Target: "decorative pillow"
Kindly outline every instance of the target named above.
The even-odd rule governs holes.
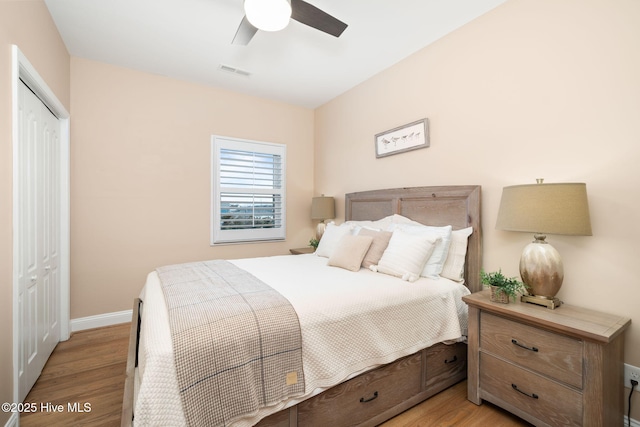
[[[338,244],[341,238],[346,235],[351,233],[352,227],[351,225],[345,224],[338,226],[331,222],[326,227],[316,251],[316,255],[329,258]]]
[[[441,239],[436,245],[432,254],[424,266],[421,276],[435,279],[439,278],[444,266],[451,241],[452,225],[440,227],[420,225],[400,224],[393,227],[413,234],[440,237]]]
[[[362,267],[368,268],[372,265],[377,265],[389,243],[390,238],[392,237],[392,233],[388,231],[379,231],[363,228],[359,231],[358,235],[363,236],[368,236],[372,237],[372,243],[362,261]]]
[[[342,237],[339,242],[328,261],[328,265],[343,268],[352,271],[358,271],[360,268],[364,257],[373,241],[373,237],[348,234]]]
[[[384,252],[378,264],[370,267],[371,270],[399,277],[404,280],[412,282],[418,279],[422,270],[430,255],[432,254],[439,237],[423,235],[414,235],[399,229],[394,231],[390,240],[387,248]]]
[[[467,228],[453,231],[448,253],[443,269],[440,275],[443,277],[460,282],[464,281],[464,270],[468,241],[468,237],[472,234],[473,230],[472,226]]]

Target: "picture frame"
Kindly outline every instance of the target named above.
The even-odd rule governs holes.
[[[375,141],[376,158],[381,158],[396,154],[423,148],[427,148],[430,144],[429,139],[429,123],[427,117],[410,123],[375,135]]]

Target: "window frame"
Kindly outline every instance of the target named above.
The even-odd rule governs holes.
[[[211,141],[211,204],[210,219],[211,223],[210,240],[210,246],[230,244],[279,242],[284,241],[286,237],[286,145],[275,143],[242,139],[223,136],[213,135]],[[222,149],[228,149],[248,152],[281,156],[281,188],[268,190],[264,189],[242,190],[232,187],[226,187],[221,184],[220,163],[220,154]],[[223,230],[221,226],[221,207],[222,201],[220,195],[224,189],[231,189],[237,193],[245,192],[249,194],[258,194],[262,192],[266,194],[279,194],[281,211],[279,227]]]

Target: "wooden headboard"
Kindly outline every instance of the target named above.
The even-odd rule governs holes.
[[[378,190],[350,193],[345,195],[345,220],[377,220],[393,214],[399,214],[426,225],[439,226],[451,225],[454,230],[473,226],[473,234],[469,237],[465,267],[465,283],[472,293],[482,290],[479,276],[482,260],[481,203],[481,186],[434,186],[432,187],[416,187]]]

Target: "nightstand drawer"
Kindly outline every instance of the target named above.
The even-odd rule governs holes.
[[[489,400],[496,402],[496,398],[513,406],[550,425],[575,426],[581,426],[583,418],[582,397],[581,393],[548,379],[487,354],[481,353],[480,358],[480,384],[483,398],[493,397]]]
[[[482,311],[481,318],[480,347],[483,352],[488,352],[527,368],[580,389],[583,387],[583,342],[575,339],[493,315]]]

